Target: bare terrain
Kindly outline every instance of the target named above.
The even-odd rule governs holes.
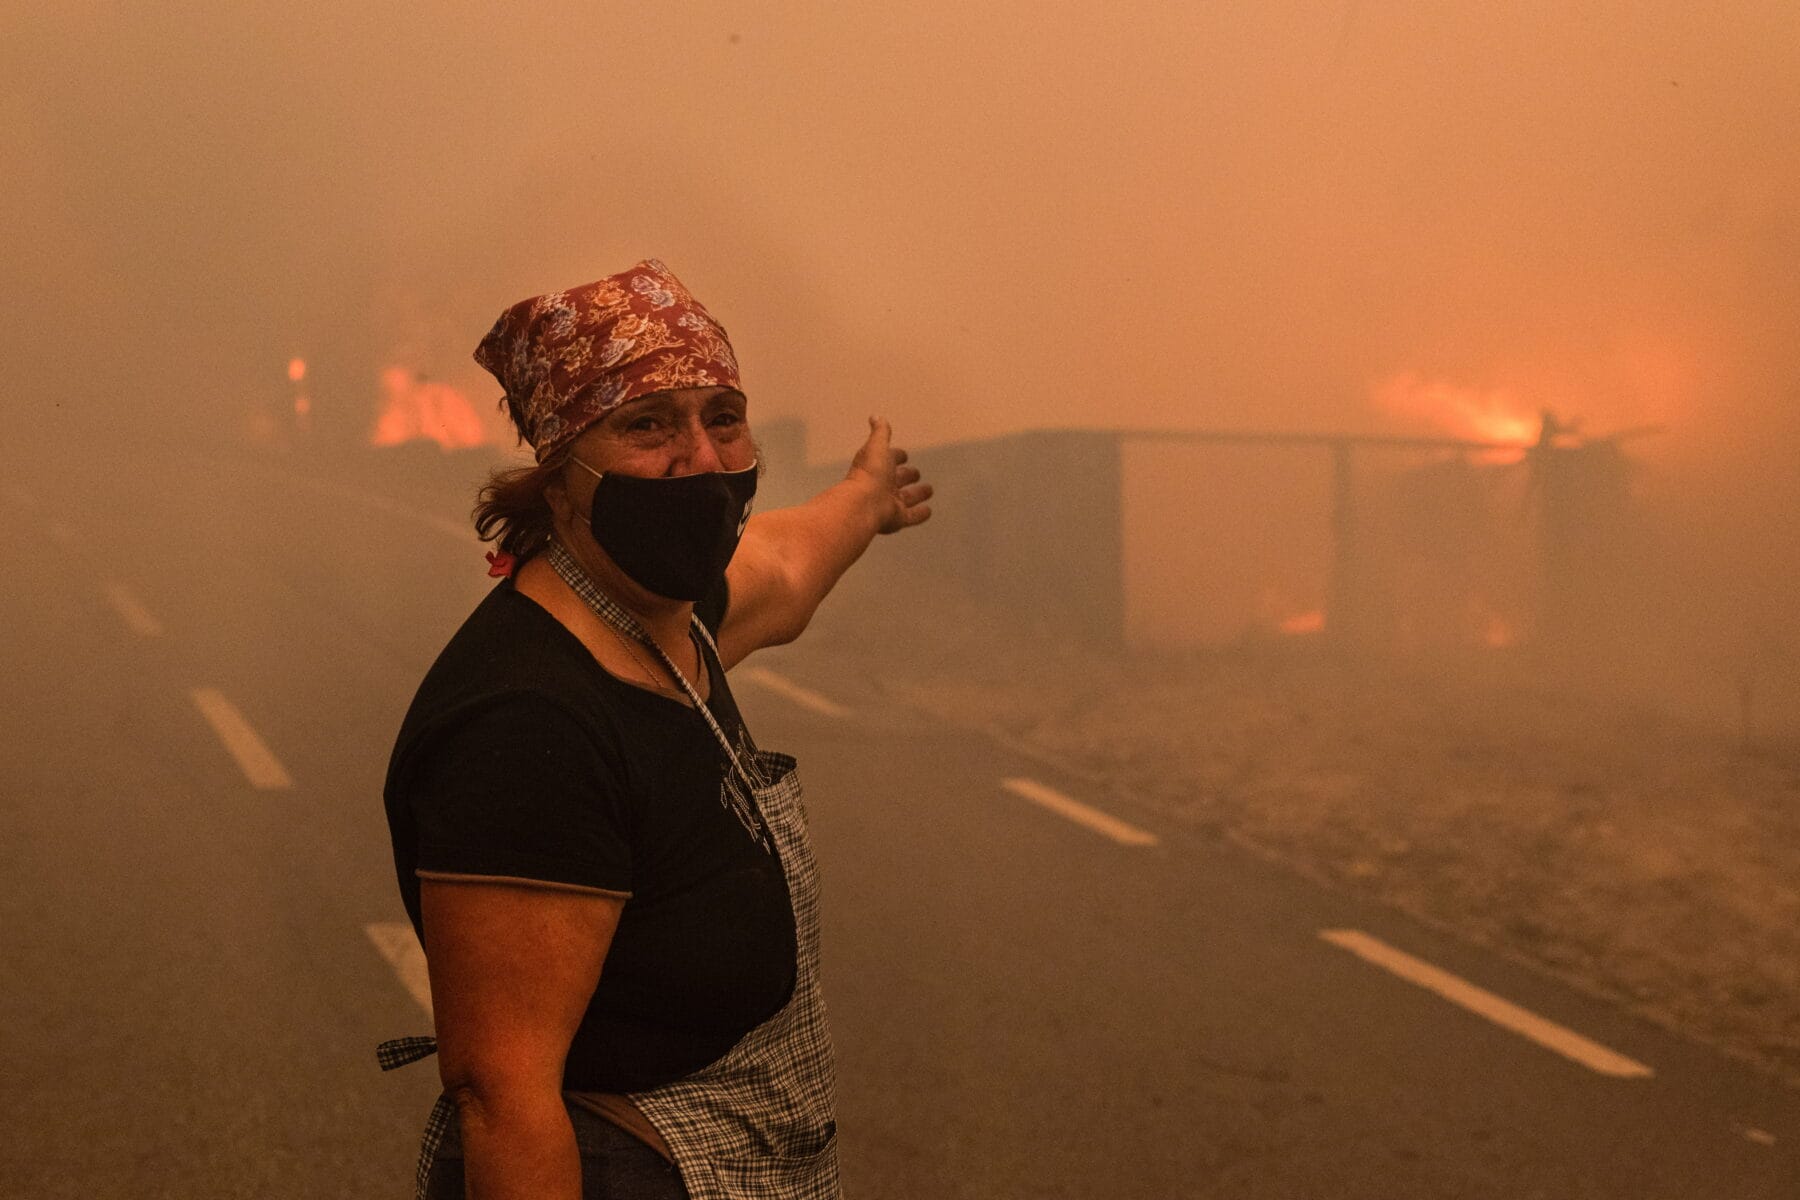
[[[1755,1063],[1800,1086],[1800,748],[1771,740],[1746,748],[1736,737],[1626,704],[1533,684],[1527,664],[1493,653],[1429,667],[1336,662],[1318,645],[1301,639],[1203,652],[1101,653],[1027,627],[1005,627],[975,609],[911,613],[887,607],[873,619],[865,597],[848,600],[822,623],[833,649],[864,666],[883,690],[925,713],[985,732],[1065,768],[1126,807],[1142,806],[1240,843],[1335,886],[1368,894]]]

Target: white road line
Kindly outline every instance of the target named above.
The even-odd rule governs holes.
[[[791,681],[773,671],[760,667],[743,667],[736,672],[736,677],[756,684],[816,713],[835,718],[844,718],[850,716],[850,710],[823,696]]]
[[[434,1016],[426,960],[410,923],[396,923],[372,923],[364,926],[366,935],[394,971],[400,982],[429,1017]]]
[[[110,581],[106,586],[106,594],[111,605],[128,627],[141,636],[158,637],[164,634],[163,626],[124,585]]]
[[[190,691],[193,702],[212,727],[218,737],[235,759],[252,786],[262,790],[278,790],[292,788],[293,781],[281,764],[235,706],[216,689],[198,688]]]
[[[1319,937],[1403,979],[1429,991],[1600,1074],[1621,1078],[1642,1078],[1654,1075],[1651,1068],[1597,1043],[1561,1025],[1541,1017],[1490,992],[1397,949],[1361,931],[1344,929],[1320,930]]]
[[[1766,1146],[1773,1146],[1777,1144],[1777,1138],[1772,1134],[1759,1128],[1747,1128],[1744,1137],[1756,1144]]]
[[[1086,827],[1123,845],[1150,846],[1159,843],[1156,836],[1097,809],[1091,807],[1033,780],[1021,778],[1007,778],[1000,783],[1003,788],[1035,804]]]

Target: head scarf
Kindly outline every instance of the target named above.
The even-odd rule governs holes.
[[[740,387],[737,362],[725,331],[661,262],[650,258],[623,272],[586,285],[521,301],[504,311],[474,352],[476,362],[495,376],[506,392],[503,402],[522,440],[531,445],[540,464],[575,439],[584,429],[619,405],[651,393],[694,387]]]

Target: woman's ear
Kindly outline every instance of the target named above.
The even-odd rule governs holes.
[[[543,494],[558,524],[563,525],[569,521],[572,510],[572,504],[568,494],[566,478],[566,465],[566,461],[551,470],[549,478],[545,485]]]

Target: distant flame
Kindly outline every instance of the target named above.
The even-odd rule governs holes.
[[[1468,641],[1494,650],[1507,649],[1520,644],[1523,632],[1520,623],[1494,606],[1482,594],[1471,592],[1467,598],[1463,628]]]
[[[1258,595],[1254,627],[1266,633],[1271,631],[1286,636],[1299,636],[1322,632],[1326,624],[1326,616],[1316,597],[1303,593],[1295,595],[1295,589],[1273,583],[1263,587]]]
[[[1288,617],[1280,622],[1277,627],[1283,635],[1303,635],[1320,633],[1324,630],[1326,622],[1324,611],[1314,610]]]
[[[305,379],[307,371],[307,365],[304,359],[296,357],[289,360],[287,367],[287,377],[292,382],[298,383]]]
[[[1428,380],[1408,371],[1394,376],[1373,388],[1374,403],[1394,415],[1424,420],[1449,436],[1478,441],[1527,445],[1536,441],[1542,418],[1532,407],[1507,389],[1466,387],[1441,380]]]
[[[430,439],[446,450],[472,448],[490,441],[487,429],[471,403],[463,393],[448,384],[431,382],[402,367],[392,366],[382,370],[380,377],[383,406],[370,442],[377,447],[395,446],[414,439]]]

